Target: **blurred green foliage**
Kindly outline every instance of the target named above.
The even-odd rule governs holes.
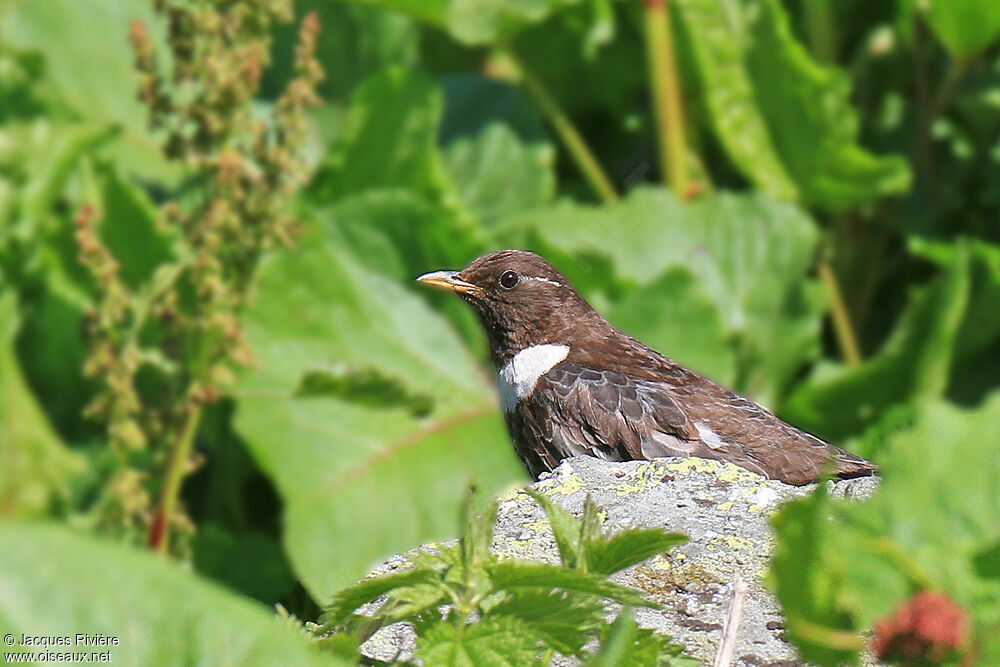
[[[761,401],[795,423],[876,460],[885,470],[885,489],[867,506],[842,508],[816,496],[782,513],[773,584],[792,618],[791,633],[818,662],[854,658],[835,642],[871,627],[919,589],[942,589],[974,619],[970,655],[994,656],[998,626],[995,461],[1000,460],[1000,242],[1000,15],[992,0],[676,0],[669,11],[686,120],[681,137],[692,175],[686,192],[671,193],[662,183],[643,42],[643,3],[611,0],[297,0],[296,20],[315,10],[322,26],[316,53],[327,75],[304,137],[309,184],[291,194],[290,207],[302,223],[294,246],[243,265],[252,300],[232,309],[254,355],[231,388],[203,409],[180,498],[195,538],[173,550],[203,576],[304,618],[381,558],[453,532],[453,514],[470,482],[489,492],[524,480],[502,427],[478,324],[457,300],[416,289],[411,278],[427,270],[460,267],[481,252],[512,245],[542,252],[615,324],[671,357]],[[153,50],[166,55],[170,31],[147,0],[1,0],[0,5],[0,516],[3,522],[7,579],[43,558],[53,571],[68,567],[75,549],[119,572],[122,589],[156,569],[165,589],[192,586],[191,599],[216,607],[204,584],[116,547],[22,520],[56,521],[105,535],[101,500],[113,483],[156,496],[166,470],[163,451],[125,463],[110,450],[105,423],[82,417],[103,379],[84,377],[86,314],[102,301],[100,286],[80,263],[73,222],[84,206],[100,212],[96,237],[118,263],[122,283],[134,296],[153,293],[164,267],[185,259],[177,225],[157,225],[165,205],[195,207],[207,193],[205,173],[162,154],[163,130],[150,127],[128,38],[132,20],[145,22]],[[269,29],[273,66],[264,70],[243,129],[273,111],[294,70],[295,27],[278,23]],[[204,363],[190,348],[164,348],[155,334],[143,339],[135,385],[143,395],[174,403],[161,378]],[[70,611],[44,615],[27,603],[42,590],[3,600],[0,618],[27,632],[83,627]],[[621,198],[595,193],[564,127],[575,130]],[[74,588],[69,578],[44,583],[92,604],[99,588]],[[165,598],[129,616],[148,619],[173,605]],[[845,325],[863,359],[844,358],[845,334]],[[95,631],[122,626],[111,609]],[[130,510],[142,523],[152,520],[141,502]],[[831,267],[836,284],[824,279],[817,266]],[[624,621],[611,632],[633,637]]]

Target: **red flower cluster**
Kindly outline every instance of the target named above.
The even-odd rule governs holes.
[[[965,612],[946,595],[938,592],[921,592],[900,604],[892,615],[876,623],[873,649],[882,662],[902,662],[908,664],[925,661],[939,663],[951,658],[965,643],[968,636],[968,621]]]

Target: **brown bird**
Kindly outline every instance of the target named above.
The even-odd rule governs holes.
[[[663,456],[692,456],[726,461],[788,484],[804,485],[828,473],[844,478],[876,474],[876,465],[785,423],[760,406],[679,365],[618,330],[593,309],[546,260],[528,251],[506,250],[484,255],[459,272],[439,271],[419,276],[418,281],[451,289],[472,306],[482,322],[496,369],[502,410],[517,453],[533,478],[556,467],[566,457],[589,455],[612,461],[639,460]]]

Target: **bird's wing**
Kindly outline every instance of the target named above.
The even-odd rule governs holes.
[[[663,456],[692,456],[726,460],[765,474],[764,469],[749,457],[739,445],[709,436],[685,412],[670,385],[641,379],[634,379],[613,370],[597,370],[573,363],[563,362],[548,372],[536,389],[535,401],[552,415],[544,436],[557,450],[568,456],[585,454],[612,460],[648,459]]]

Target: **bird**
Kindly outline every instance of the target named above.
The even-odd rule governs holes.
[[[878,474],[876,465],[787,423],[759,405],[678,364],[615,328],[577,293],[565,277],[541,256],[524,250],[502,250],[482,255],[460,271],[432,271],[416,278],[422,284],[450,289],[472,307],[482,324],[496,371],[500,404],[515,451],[533,479],[556,468],[564,458],[585,455],[611,461],[647,460],[659,457],[697,457],[728,462],[772,479],[800,487],[828,475],[847,479]]]

